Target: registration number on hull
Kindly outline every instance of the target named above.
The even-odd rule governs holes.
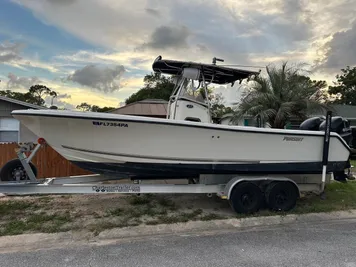
[[[128,124],[127,123],[111,122],[104,122],[96,121],[92,121],[93,125],[98,126],[115,127],[128,127]]]

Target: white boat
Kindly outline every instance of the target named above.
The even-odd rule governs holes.
[[[153,64],[154,71],[177,76],[176,85],[169,102],[167,118],[163,119],[105,113],[53,110],[15,110],[11,114],[36,135],[45,139],[48,144],[65,158],[80,167],[98,174],[112,175],[140,179],[196,178],[201,174],[285,174],[322,173],[323,163],[324,132],[299,130],[277,129],[215,124],[211,120],[209,101],[202,97],[200,87],[207,96],[207,85],[211,83],[216,84],[226,84],[249,78],[259,73],[239,69],[217,66],[216,62],[205,64],[167,60],[158,57]],[[343,138],[335,132],[330,132],[330,152],[327,167],[327,172],[343,172],[347,166],[350,154],[350,148]],[[194,80],[200,85],[195,87]]]

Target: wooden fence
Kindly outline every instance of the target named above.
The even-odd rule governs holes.
[[[36,154],[32,161],[33,164],[37,167],[38,173],[37,178],[54,177],[58,177],[67,176],[80,175],[93,174],[76,166],[68,161],[59,154],[52,148],[48,145],[44,145]],[[18,146],[16,143],[9,143],[5,144],[0,144],[0,168],[7,162],[17,157],[15,150]]]

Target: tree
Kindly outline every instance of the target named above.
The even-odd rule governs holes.
[[[106,107],[106,106],[102,108],[96,105],[92,105],[90,111],[95,112],[107,112],[116,108],[113,107]]]
[[[100,112],[107,112],[113,109],[116,109],[113,107],[104,107],[102,108],[96,105],[92,105],[85,102],[84,102],[79,105],[76,106],[76,108],[81,110],[82,111]]]
[[[96,109],[96,112],[107,112],[112,110],[116,108],[114,107],[108,107],[104,106],[106,107],[100,108],[100,107]]]
[[[53,97],[51,99],[51,106],[53,106],[54,97],[55,99],[58,95],[57,92],[53,91],[52,90],[49,94],[49,96]]]
[[[336,104],[341,104],[356,105],[356,67],[350,68],[350,66],[347,66],[346,69],[341,69],[342,74],[340,75],[336,75],[337,82],[334,82],[334,86],[329,86],[328,92],[335,100],[332,102]]]
[[[224,115],[228,113],[233,113],[233,109],[230,107],[226,107],[223,103],[223,98],[221,94],[221,93],[219,94],[212,94],[210,98],[211,108],[211,113],[213,118],[220,118]]]
[[[319,111],[324,112],[330,109],[326,100],[326,95],[323,90],[326,85],[325,81],[314,81],[302,74],[300,69],[287,67],[287,63],[283,63],[281,68],[271,67],[266,67],[267,77],[257,76],[250,90],[246,91],[243,95],[240,103],[236,106],[232,120],[235,122],[244,116],[249,115],[256,118],[260,118],[262,122],[267,122],[273,128],[284,128],[290,119],[295,118],[303,120],[307,118],[308,114]]]
[[[37,99],[37,103],[34,103],[41,106],[42,106],[45,104],[45,100],[42,98],[46,96],[46,95],[50,95],[52,91],[46,86],[44,85],[34,85],[30,87],[29,92],[29,93]],[[52,94],[54,94],[53,92]]]
[[[76,106],[76,108],[82,111],[91,111],[92,107],[93,106],[85,102],[84,102],[82,103],[81,104]]]
[[[152,73],[144,76],[144,83],[145,83],[144,87],[126,99],[125,103],[128,104],[146,99],[162,99],[168,101],[171,94],[174,88],[174,83],[172,78],[164,76],[160,73]]]
[[[50,95],[54,98],[55,96],[56,98],[57,94],[56,92],[51,90],[45,86],[43,85],[35,85],[30,87],[29,91],[25,93],[18,92],[14,92],[10,90],[4,90],[0,91],[0,96],[4,96],[24,102],[41,106],[45,106],[45,100],[42,98],[46,95]]]
[[[37,99],[30,94],[28,93],[14,92],[10,90],[4,90],[0,91],[0,96],[3,96],[14,99],[24,102],[28,103],[33,104],[37,103]]]

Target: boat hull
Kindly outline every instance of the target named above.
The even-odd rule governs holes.
[[[82,161],[73,161],[71,162],[79,167],[90,171],[94,173],[100,173],[111,176],[135,179],[169,179],[198,178],[202,174],[241,174],[250,175],[285,174],[322,174],[322,162],[296,163],[273,163],[245,164],[178,164],[156,163],[139,163],[135,162],[115,163],[105,163],[103,162],[97,163]],[[327,172],[338,171],[343,171],[345,168],[345,162],[328,162]],[[339,168],[335,168],[336,165],[340,166]]]
[[[44,138],[50,146],[68,160],[82,168],[96,173],[141,179],[170,178],[192,178],[197,177],[201,174],[250,174],[321,173],[322,169],[323,137],[323,132],[287,130],[221,125],[183,121],[178,121],[111,114],[86,112],[75,112],[51,110],[20,110],[12,113],[15,118],[38,136]],[[328,171],[340,171],[344,170],[349,158],[350,152],[349,148],[342,138],[335,133],[331,133]]]

